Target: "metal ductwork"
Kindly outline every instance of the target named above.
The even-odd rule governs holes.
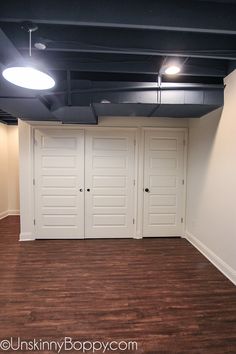
[[[63,123],[80,124],[98,124],[98,116],[135,116],[158,117],[191,118],[198,118],[222,106],[223,106],[224,89],[223,85],[184,84],[174,83],[164,83],[160,89],[156,83],[132,83],[112,82],[99,82],[99,84],[94,84],[89,88],[72,89],[69,93],[65,90],[55,92],[46,94],[44,98],[39,96],[35,97],[6,97],[0,98],[0,104],[3,109],[13,115],[27,121],[36,120],[48,120],[59,121]]]

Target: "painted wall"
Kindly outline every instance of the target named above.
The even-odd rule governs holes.
[[[8,126],[8,180],[9,184],[8,193],[8,210],[9,214],[19,214],[19,147],[18,130],[18,126]]]
[[[7,215],[8,209],[8,131],[7,126],[1,123],[0,124],[0,218],[1,218]]]
[[[168,118],[146,117],[99,117],[99,126],[108,126],[125,127],[123,126],[132,127],[164,127],[162,128],[168,127],[177,128],[184,127],[188,127],[188,119],[182,118]]]
[[[32,137],[31,134],[32,133],[31,126],[25,122],[18,120],[19,138],[19,163],[20,197],[20,240],[33,240],[32,234],[34,225],[33,224],[34,213],[33,212],[34,208],[32,190],[33,168],[33,163],[32,156],[33,154],[31,150],[32,147],[31,142]]]
[[[10,214],[19,214],[19,183],[18,162],[19,158],[18,153],[18,126],[8,126],[0,123],[0,218],[4,217]]]
[[[197,247],[236,284],[236,70],[225,79],[226,86],[225,91],[225,104],[223,110],[218,110],[207,115],[200,119],[191,119],[189,123],[189,143],[188,158],[187,181],[187,208],[186,235],[189,240]]]

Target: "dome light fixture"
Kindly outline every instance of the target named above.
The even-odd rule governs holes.
[[[164,71],[165,74],[170,75],[174,75],[178,74],[181,70],[181,68],[179,66],[175,65],[169,65],[171,66],[167,66]]]
[[[35,68],[31,67],[23,66],[11,66],[13,67],[6,68],[2,73],[2,74],[5,79],[13,84],[24,88],[36,90],[43,90],[52,88],[55,84],[55,82],[53,78],[44,72]]]
[[[10,66],[3,70],[2,74],[5,79],[14,85],[29,89],[38,90],[43,90],[50,89],[55,86],[55,80],[47,73],[43,71],[30,61],[30,63],[24,63],[22,66],[22,63]],[[37,26],[36,26],[29,22],[25,23],[23,28],[28,30],[29,36],[29,56],[31,60],[31,36],[33,31],[37,30]]]

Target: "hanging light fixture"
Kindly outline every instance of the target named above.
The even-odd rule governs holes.
[[[43,71],[35,65],[31,59],[32,53],[32,42],[31,37],[33,32],[37,30],[37,26],[36,26],[31,23],[28,22],[24,23],[22,28],[26,29],[29,34],[29,56],[30,60],[22,66],[22,63],[10,66],[3,70],[2,74],[5,79],[13,84],[24,88],[36,90],[44,90],[52,88],[55,84],[55,80],[47,73],[43,69]]]

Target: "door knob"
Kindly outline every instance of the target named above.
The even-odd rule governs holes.
[[[150,192],[149,188],[145,188],[145,192],[148,192],[146,193]]]
[[[83,192],[83,189],[81,188],[78,190],[81,192]]]
[[[90,190],[91,189],[87,188],[87,192],[90,192]]]

